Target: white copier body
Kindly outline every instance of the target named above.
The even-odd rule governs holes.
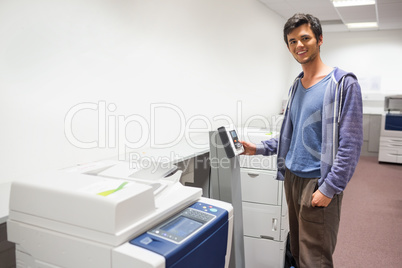
[[[202,189],[183,186],[179,181],[181,174],[180,170],[168,177],[154,177],[149,180],[130,177],[128,163],[100,163],[86,167],[57,171],[30,177],[25,180],[13,182],[10,197],[10,211],[8,221],[8,239],[16,244],[17,267],[87,267],[105,268],[116,267],[163,268],[173,264],[168,258],[175,258],[176,264],[182,259],[187,258],[187,262],[196,256],[184,256],[195,250],[199,243],[191,243],[192,239],[206,239],[207,235],[213,238],[212,226],[217,225],[217,221],[211,220],[189,235],[180,243],[171,242],[151,235],[149,230],[173,217],[193,204],[203,205],[207,214],[218,210],[227,211],[226,229],[220,229],[226,236],[223,267],[228,267],[232,234],[232,206],[224,202],[201,197]],[[165,255],[159,253],[141,246],[142,240],[138,246],[132,241],[141,234],[151,236],[146,242],[166,243],[176,249],[169,249]],[[178,230],[172,228],[173,220],[169,225],[172,232]],[[202,235],[208,227],[210,234]],[[206,247],[199,252],[209,251]],[[187,222],[194,221],[185,218]]]

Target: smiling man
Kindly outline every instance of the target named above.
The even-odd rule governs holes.
[[[291,87],[289,93],[287,106],[284,113],[284,118],[279,137],[256,144],[242,142],[245,149],[245,154],[260,154],[267,155],[278,154],[278,168],[277,179],[284,180],[285,191],[288,206],[291,250],[299,268],[333,267],[333,261],[332,256],[335,248],[339,226],[343,191],[353,174],[359,158],[363,140],[362,121],[362,102],[360,86],[355,75],[336,68],[325,65],[320,56],[320,48],[323,43],[322,27],[319,20],[310,14],[296,14],[286,22],[284,29],[284,40],[290,53],[301,64],[302,70]]]

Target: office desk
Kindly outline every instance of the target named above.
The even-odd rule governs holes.
[[[131,150],[124,154],[118,156],[119,160],[128,161],[134,161],[136,156],[143,158],[148,158],[155,161],[160,162],[170,162],[175,163],[187,160],[209,152],[209,138],[208,133],[201,133],[192,137],[190,144],[184,139],[179,142],[174,144],[171,146],[164,146],[160,148],[150,147],[145,146],[141,148]],[[194,143],[196,146],[191,145]],[[117,160],[115,157],[112,159]],[[109,158],[110,160],[113,158]]]

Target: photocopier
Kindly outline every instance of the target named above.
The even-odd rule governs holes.
[[[379,152],[378,158],[379,162],[388,162],[393,163],[402,164],[402,95],[394,95],[390,96],[386,96],[384,102],[384,110],[388,112],[382,116],[380,137]]]
[[[127,162],[109,161],[100,161],[65,169],[32,176],[12,183],[10,197],[10,209],[8,221],[8,239],[16,244],[17,267],[53,268],[58,267],[75,267],[118,268],[122,267],[149,268],[229,267],[233,228],[233,209],[231,204],[221,201],[202,197],[202,189],[184,186],[179,181],[182,172],[173,169],[132,170]]]

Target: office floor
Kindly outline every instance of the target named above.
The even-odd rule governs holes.
[[[353,177],[345,190],[344,195],[341,216],[341,220],[337,246],[334,255],[334,261],[335,267],[343,268],[376,267],[401,267],[402,263],[402,165],[378,163],[378,157],[370,157],[365,156],[361,157]]]

